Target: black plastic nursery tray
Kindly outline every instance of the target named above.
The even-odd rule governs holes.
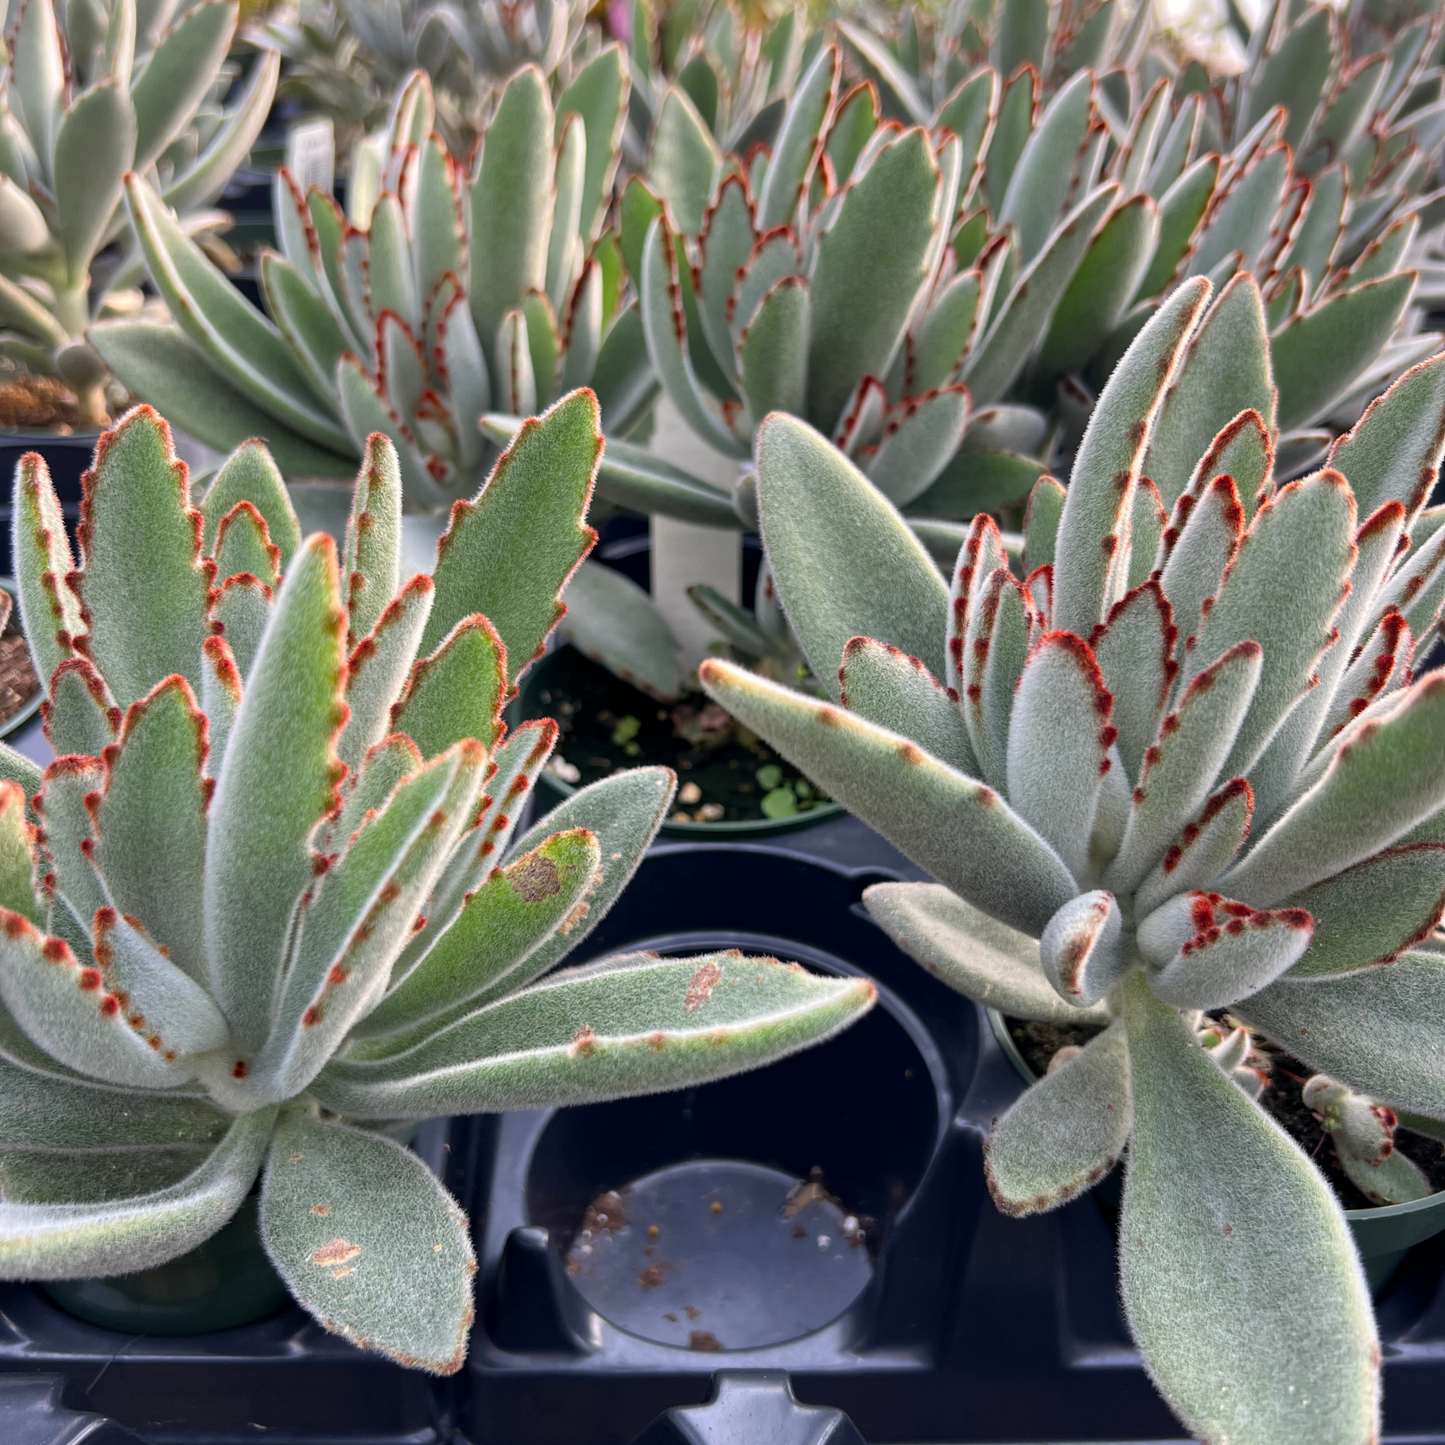
[[[730,946],[878,980],[879,1007],[840,1037],[764,1071],[661,1097],[562,1111],[531,1111],[431,1126],[417,1142],[473,1217],[479,1262],[477,1321],[464,1371],[446,1381],[404,1371],[325,1334],[296,1308],[249,1327],[181,1340],[126,1337],[76,1322],[29,1285],[0,1286],[0,1445],[32,1445],[6,1424],[27,1399],[58,1426],[34,1445],[135,1445],[129,1434],[88,1434],[95,1413],[150,1445],[539,1445],[826,1444],[1163,1445],[1184,1439],[1130,1349],[1117,1301],[1110,1219],[1093,1196],[1038,1219],[1010,1221],[993,1209],[982,1180],[981,1147],[991,1121],[1022,1088],[980,1011],[900,954],[868,918],[858,899],[869,882],[918,874],[856,820],[842,818],[764,844],[660,843],[630,887],[575,960],[642,946],[677,955]],[[1386,1352],[1386,1440],[1396,1445],[1445,1445],[1445,1236],[1417,1247],[1378,1304]],[[805,1407],[831,1407],[850,1416],[795,1411],[789,1392]]]
[[[624,1445],[664,1408],[707,1400],[714,1370],[786,1370],[800,1402],[843,1409],[868,1442],[1175,1442],[1185,1438],[1150,1385],[1129,1342],[1116,1295],[1112,1222],[1091,1195],[1048,1216],[1019,1221],[998,1214],[984,1188],[980,1150],[991,1122],[1022,1088],[981,1013],[901,954],[869,920],[858,899],[869,882],[918,874],[855,821],[842,820],[763,845],[660,844],[577,959],[646,946],[671,955],[729,946],[877,979],[881,1002],[859,1025],[827,1044],[756,1074],[658,1098],[460,1122],[452,1135],[452,1182],[477,1221],[479,1306],[460,1421],[477,1445]],[[1445,1236],[1417,1248],[1377,1303],[1386,1353],[1386,1439],[1420,1445],[1445,1441]]]

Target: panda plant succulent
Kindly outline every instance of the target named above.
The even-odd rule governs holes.
[[[525,64],[536,64],[559,92],[600,46],[596,27],[587,27],[583,0],[525,0],[521,3],[487,0],[465,5],[426,0],[380,3],[376,0],[341,0],[337,5],[301,0],[274,8],[247,32],[254,44],[277,50],[287,63],[279,94],[332,118],[340,133],[340,150],[349,155],[357,138],[385,123],[394,92],[416,68],[426,70],[435,88],[439,127],[456,150],[468,152],[506,80]]]
[[[1445,955],[1423,949],[1445,906],[1445,672],[1411,673],[1433,644],[1445,595],[1445,510],[1424,508],[1445,448],[1445,356],[1411,369],[1334,446],[1324,470],[1280,486],[1271,478],[1272,436],[1252,407],[1230,416],[1240,373],[1269,392],[1267,320],[1253,279],[1239,276],[1212,302],[1206,278],[1184,282],[1131,343],[1093,412],[1067,492],[1045,477],[1030,498],[1024,567],[1015,572],[991,518],[974,521],[949,586],[891,506],[826,439],[788,415],[768,418],[758,442],[761,521],[783,606],[829,699],[812,700],[717,660],[701,665],[708,693],[938,881],[872,886],[864,902],[898,945],[967,996],[1025,1019],[1099,1024],[1104,1030],[997,1119],[985,1153],[989,1188],[1005,1213],[1046,1211],[1085,1190],[1126,1158],[1118,1261],[1128,1323],[1151,1376],[1194,1438],[1233,1445],[1358,1445],[1377,1436],[1380,1352],[1364,1275],[1338,1200],[1307,1156],[1253,1099],[1259,1075],[1239,1068],[1252,1029],[1346,1088],[1426,1119],[1445,1120]],[[1185,452],[1194,458],[1167,515],[1150,469]]]
[[[614,240],[601,234],[627,91],[625,60],[610,46],[581,72],[555,109],[540,70],[526,66],[509,81],[471,169],[433,134],[433,93],[425,73],[415,73],[397,96],[375,184],[354,176],[345,216],[333,197],[314,188],[303,198],[283,170],[276,181],[276,219],[282,254],[264,253],[260,272],[271,318],[249,305],[183,232],[153,189],[138,177],[127,182],[130,213],[151,277],[174,321],[120,321],[93,329],[91,342],[130,389],[200,440],[222,450],[261,435],[287,474],[350,474],[371,432],[387,434],[397,451],[407,509],[435,511],[477,491],[491,455],[476,422],[490,407],[527,417],[580,384],[596,387],[608,428],[623,430],[650,404],[654,392],[635,311],[622,304],[622,268]]]
[[[415,1156],[387,1136],[396,1123],[449,1114],[600,1100],[703,1082],[780,1056],[842,1028],[872,1002],[873,988],[734,953],[666,960],[647,953],[548,974],[603,916],[633,873],[672,799],[675,780],[665,769],[636,769],[581,792],[515,843],[518,813],[556,738],[550,720],[504,729],[501,706],[557,620],[559,590],[595,537],[582,523],[601,443],[594,397],[582,390],[528,426],[476,497],[456,504],[434,576],[398,577],[401,489],[395,452],[379,433],[367,441],[342,558],[325,534],[303,539],[270,456],[254,442],[230,456],[196,507],[164,421],[140,406],[103,437],[85,484],[79,559],[73,564],[45,464],[33,453],[17,469],[15,540],[20,602],[39,671],[50,680],[44,719],[58,759],[42,773],[8,747],[0,757],[0,1277],[37,1280],[135,1272],[180,1256],[215,1233],[257,1186],[263,1244],[290,1291],[327,1328],[409,1364],[444,1373],[459,1367],[472,1314],[473,1251],[460,1209]]]
[[[1373,87],[1356,95],[1339,46],[1325,44],[1312,93],[1285,85],[1297,47],[1283,42],[1259,61],[1236,136],[1227,134],[1217,98],[1190,87],[1209,77],[1134,65],[1145,32],[1119,29],[1090,70],[1045,65],[1049,31],[1065,7],[1009,4],[1002,17],[1044,27],[1032,39],[1000,30],[994,65],[972,65],[947,94],[925,104],[906,84],[842,86],[839,53],[825,49],[796,87],[773,146],[724,157],[699,123],[657,129],[647,181],[633,180],[622,198],[622,239],[639,286],[644,335],[660,381],[695,435],[720,452],[746,460],[762,416],[788,410],[833,440],[888,497],[914,517],[945,520],[1021,504],[1048,464],[1072,455],[1102,383],[1125,346],[1184,278],[1254,272],[1265,294],[1278,393],[1265,419],[1285,432],[1278,462],[1291,475],[1319,455],[1380,384],[1439,345],[1411,309],[1420,250],[1442,207],[1421,194],[1445,135],[1434,107],[1409,111],[1412,78],[1439,85],[1427,53],[1368,57]],[[715,487],[678,485],[673,469],[657,468],[649,509],[726,524],[729,499]],[[867,43],[879,75],[887,53],[846,24],[852,54]],[[742,481],[737,510],[750,523],[751,481]],[[1333,23],[1322,9],[1307,15],[1313,31]]]
[[[136,6],[135,0],[72,0],[59,15],[51,0],[24,0],[11,6],[13,25],[6,37],[0,119],[0,354],[34,375],[58,375],[76,395],[78,421],[97,426],[107,421],[104,368],[83,341],[86,326],[113,306],[136,280],[120,255],[102,276],[96,256],[127,234],[121,182],[128,171],[145,175],[178,214],[177,226],[190,236],[216,229],[228,219],[211,208],[267,119],[280,65],[276,56],[258,57],[246,82],[227,98],[230,78],[223,68],[238,19],[235,0],[213,0]]]

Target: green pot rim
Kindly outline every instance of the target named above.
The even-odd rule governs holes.
[[[45,697],[45,687],[43,681],[30,700],[23,705],[14,715],[0,726],[0,739],[8,737],[17,731],[32,719],[38,711]],[[12,596],[12,605],[18,609],[19,604],[17,580],[8,576],[0,576],[0,585]]]
[[[1414,1228],[1407,1229],[1413,1243],[1417,1243],[1445,1229],[1445,1189],[1421,1199],[1393,1205],[1348,1209],[1343,1211],[1357,1239],[1357,1245],[1364,1244],[1360,1234],[1374,1234],[1377,1227],[1388,1227],[1417,1215],[1439,1214],[1439,1220],[1433,1227],[1417,1234]],[[991,1030],[1002,1051],[1027,1085],[1036,1082],[1039,1077],[1025,1060],[1008,1032],[1002,1012],[990,1007],[986,1011]],[[1388,1243],[1380,1240],[1378,1249],[1372,1248],[1370,1254],[1395,1250],[1401,1246],[1392,1238]]]

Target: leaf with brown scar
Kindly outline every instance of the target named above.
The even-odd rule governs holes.
[[[357,1344],[434,1373],[452,1373],[459,1367],[472,1312],[471,1277],[476,1266],[463,1214],[418,1157],[384,1137],[298,1113],[287,1113],[278,1122],[264,1178],[261,1203],[261,1231],[269,1256],[295,1295],[323,1324]],[[325,1214],[312,1208],[318,1195],[330,1201]]]

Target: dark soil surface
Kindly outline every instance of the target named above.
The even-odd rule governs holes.
[[[1313,1070],[1256,1033],[1252,1035],[1251,1064],[1265,1070],[1270,1080],[1258,1102],[1298,1142],[1323,1173],[1346,1209],[1373,1208],[1373,1204],[1345,1175],[1316,1115],[1303,1103],[1302,1089]],[[1025,1061],[1040,1076],[1057,1050],[1068,1045],[1081,1046],[1102,1031],[1098,1026],[1057,1025],[1004,1017],[1008,1032]],[[1395,1134],[1396,1148],[1420,1167],[1435,1191],[1445,1190],[1445,1143],[1402,1127]]]
[[[1297,1140],[1325,1175],[1345,1209],[1372,1208],[1373,1204],[1346,1176],[1314,1113],[1305,1105],[1300,1091],[1314,1070],[1255,1034],[1255,1048],[1267,1063],[1271,1081],[1259,1099],[1262,1106]],[[1402,1127],[1395,1132],[1395,1148],[1422,1169],[1434,1191],[1445,1189],[1445,1143]]]
[[[806,812],[828,800],[760,739],[702,693],[688,693],[676,704],[659,703],[569,647],[548,658],[537,682],[529,715],[541,709],[559,723],[560,739],[550,771],[579,787],[621,770],[647,764],[668,765],[678,774],[679,790],[671,822],[733,822],[783,818]]]
[[[0,727],[11,720],[34,696],[41,686],[19,623],[18,611],[12,611],[0,637]]]
[[[1061,1048],[1068,1046],[1081,1047],[1102,1032],[1102,1028],[1096,1025],[1064,1025],[1022,1020],[1005,1015],[1005,1023],[1009,1034],[1027,1064],[1037,1076],[1043,1076],[1054,1054]]]

